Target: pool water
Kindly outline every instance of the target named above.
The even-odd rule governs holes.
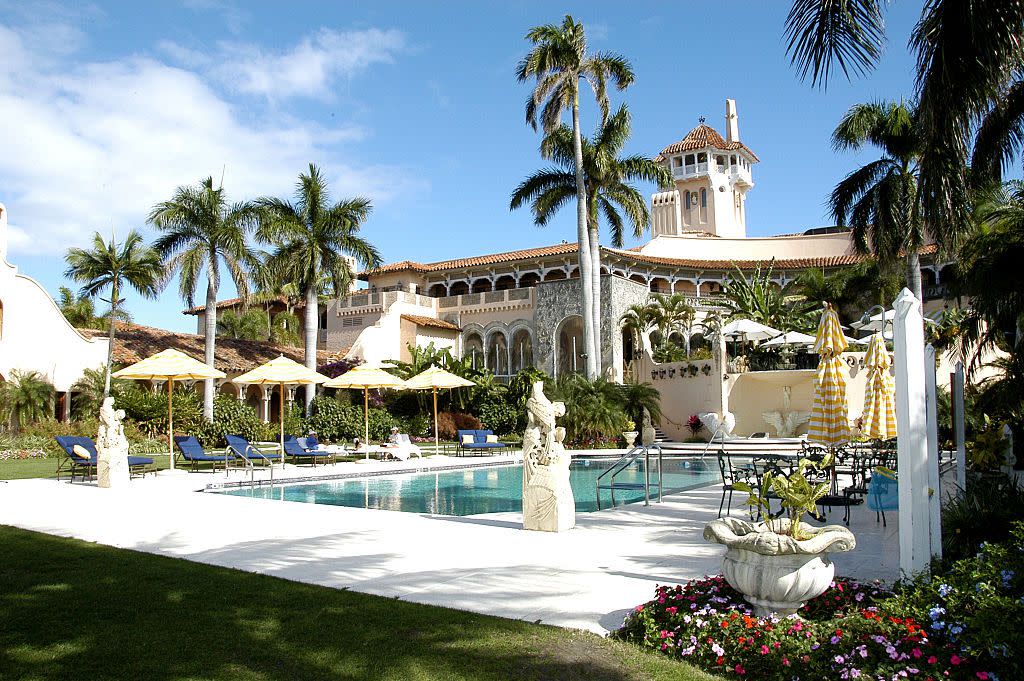
[[[233,488],[222,490],[224,494],[247,497],[418,513],[460,516],[490,513],[521,511],[522,466],[492,466],[492,467],[304,483]],[[664,463],[665,495],[718,482],[719,474],[714,461],[666,459]],[[577,512],[597,511],[595,483],[599,475],[613,465],[614,459],[579,459],[572,460],[570,474]],[[636,461],[616,477],[616,482],[643,483],[643,461]],[[632,503],[643,500],[643,488],[636,490],[615,490],[615,504]],[[610,490],[601,490],[601,508],[611,507]],[[651,470],[652,496],[656,496],[657,464]]]

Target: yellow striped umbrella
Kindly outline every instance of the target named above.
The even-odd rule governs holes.
[[[175,380],[191,380],[224,378],[226,374],[175,349],[167,349],[111,374],[113,378],[140,380],[165,380],[167,385],[168,401],[168,441],[170,461],[169,466],[172,471],[175,467],[175,460],[173,448],[173,384]]]
[[[360,365],[326,382],[323,386],[333,388],[364,389],[364,441],[363,445],[366,449],[366,458],[369,459],[368,415],[368,389],[390,388],[399,389],[407,387],[404,380],[378,367],[367,365]]]
[[[435,441],[435,454],[439,445],[437,418],[437,389],[442,388],[456,388],[477,385],[472,381],[455,375],[436,365],[405,381],[406,388],[411,390],[432,389],[433,393]]]
[[[861,429],[864,436],[883,440],[896,437],[896,423],[894,401],[894,381],[889,371],[891,362],[888,351],[881,333],[876,333],[870,339],[865,358],[865,367],[868,373],[865,394]]]
[[[830,446],[850,440],[850,431],[846,398],[846,380],[840,354],[848,347],[837,316],[831,305],[826,304],[815,339],[814,350],[821,356],[814,383],[814,397],[808,429],[808,439]]]
[[[328,377],[321,374],[282,355],[258,367],[231,379],[234,383],[247,384],[265,384],[280,385],[280,437],[279,441],[282,469],[285,461],[284,446],[284,414],[286,406],[284,385],[313,385],[328,381]]]

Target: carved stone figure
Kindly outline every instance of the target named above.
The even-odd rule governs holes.
[[[795,436],[797,428],[807,423],[810,417],[810,413],[806,411],[794,411],[790,409],[792,390],[791,386],[782,387],[783,395],[783,410],[762,413],[764,421],[775,428],[779,437],[791,437]]]
[[[129,446],[123,430],[122,421],[125,415],[124,410],[114,410],[114,398],[108,396],[103,402],[100,411],[100,423],[96,442],[97,450],[97,475],[98,487],[126,487],[130,479],[128,462]]]
[[[656,437],[656,433],[652,423],[650,414],[646,408],[643,408],[642,417],[641,442],[644,446],[648,446],[654,444]]]
[[[556,418],[565,415],[565,405],[560,402],[553,403],[543,394],[543,383],[535,382],[531,396],[527,401],[528,422],[523,439],[523,529],[556,532],[575,527],[575,503],[569,480],[570,455],[564,449],[565,428],[556,426]]]
[[[723,415],[715,412],[706,412],[698,414],[699,419],[709,434],[710,439],[718,438],[723,439],[731,436],[735,426],[735,416],[732,412],[726,411]]]

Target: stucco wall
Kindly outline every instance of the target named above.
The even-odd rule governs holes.
[[[844,255],[854,252],[849,233],[830,234],[768,237],[728,238],[703,237],[688,235],[673,236],[659,235],[643,246],[641,252],[646,254],[663,257],[708,260],[719,260],[725,263],[735,260],[754,260],[814,258]]]

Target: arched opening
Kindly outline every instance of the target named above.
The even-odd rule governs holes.
[[[263,418],[262,409],[262,388],[257,385],[249,385],[246,390],[246,394],[245,403],[250,407],[254,409],[259,417]]]
[[[508,344],[505,334],[501,331],[494,331],[488,338],[487,361],[487,368],[491,370],[495,375],[504,377],[509,375],[509,361]]]
[[[451,284],[449,291],[449,295],[452,296],[468,294],[469,292],[469,284],[465,281],[460,281]]]
[[[448,295],[447,288],[445,284],[441,283],[437,283],[432,285],[428,290],[428,295],[432,297],[444,297]]]
[[[557,337],[556,375],[560,376],[570,373],[577,373],[585,371],[585,357],[583,338],[583,321],[581,316],[576,315],[566,318],[561,324]]]
[[[636,353],[635,340],[633,334],[625,330],[621,331],[621,338],[623,350],[623,357],[624,361],[629,362],[635,359]]]
[[[230,381],[225,381],[218,386],[218,392],[233,397],[237,398],[239,389],[238,385]]]
[[[463,357],[469,357],[471,360],[471,366],[475,369],[484,367],[484,355],[482,337],[477,333],[473,332],[465,335],[463,346]]]
[[[669,294],[672,292],[671,285],[667,279],[662,277],[654,277],[650,283],[650,291],[656,293]]]
[[[696,295],[696,287],[694,283],[684,280],[677,280],[673,287],[673,292],[691,296]]]
[[[572,269],[569,275],[569,278],[579,278],[580,274],[579,273],[579,268],[577,267]]]
[[[647,279],[642,275],[638,274],[634,274],[629,277],[630,280],[641,284],[647,287]]]
[[[567,278],[565,272],[559,269],[548,271],[544,276],[544,282],[552,281],[563,280]]]
[[[541,281],[540,274],[533,272],[524,274],[520,277],[519,284],[519,288],[530,287],[534,287]]]
[[[485,279],[478,279],[472,283],[471,293],[478,293],[489,292],[493,290],[492,284],[489,279],[483,278]]]
[[[502,275],[495,280],[494,290],[504,290],[511,289],[516,287],[515,278],[511,275]]]
[[[523,327],[514,332],[510,349],[512,373],[516,373],[534,365],[532,343],[532,338],[528,330]]]
[[[936,283],[936,273],[932,269],[928,268],[921,268],[922,286],[934,286]]]
[[[281,407],[280,390],[271,390],[270,394],[268,422],[275,423],[279,423],[281,415]]]

